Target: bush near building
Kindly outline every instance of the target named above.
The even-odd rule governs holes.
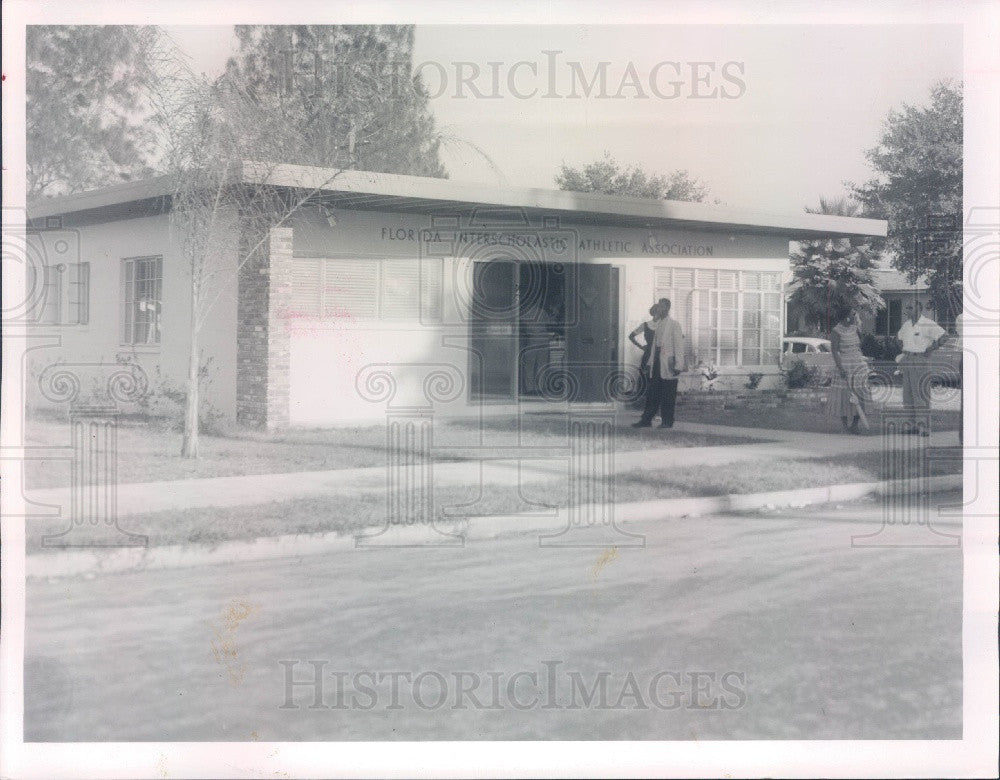
[[[861,351],[868,358],[878,361],[894,361],[896,357],[902,350],[902,343],[896,336],[878,336],[871,334],[864,334],[861,343]]]
[[[786,384],[789,389],[799,389],[807,387],[812,384],[816,377],[816,371],[815,367],[809,367],[801,360],[796,360],[791,363],[786,374]]]

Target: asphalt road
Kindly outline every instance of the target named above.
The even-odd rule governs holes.
[[[540,548],[536,537],[515,537],[472,544],[462,549],[395,549],[27,583],[25,737],[30,741],[115,740],[762,739],[955,738],[961,736],[961,627],[962,563],[960,548],[852,547],[852,536],[879,528],[881,505],[873,501],[834,509],[792,510],[752,516],[676,519],[628,526],[645,536],[645,548]],[[319,670],[323,690],[307,681]],[[306,684],[287,686],[287,675]],[[914,527],[914,543],[926,541]]]

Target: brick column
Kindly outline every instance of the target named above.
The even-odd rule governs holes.
[[[267,428],[271,429],[284,428],[289,425],[290,349],[289,314],[291,310],[293,260],[293,228],[271,228],[269,244],[270,264],[269,327],[268,334]]]
[[[291,291],[293,232],[291,228],[271,228],[265,240],[249,258],[240,271],[237,328],[237,422],[252,428],[280,429],[289,424],[289,366],[290,344],[287,314],[290,306]],[[245,229],[241,233],[241,258],[258,238]]]

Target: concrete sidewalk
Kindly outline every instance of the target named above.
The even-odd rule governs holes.
[[[116,495],[118,516],[169,510],[241,506],[319,496],[346,495],[382,490],[387,482],[386,466],[362,468],[178,480],[174,481],[118,484]],[[615,472],[697,466],[714,467],[734,462],[833,457],[838,455],[880,451],[883,445],[881,436],[859,436],[745,428],[678,421],[674,430],[769,440],[765,442],[710,447],[649,449],[614,453]],[[487,454],[480,459],[433,464],[433,485],[443,487],[480,483],[512,486],[568,475],[568,458],[541,460],[489,460]],[[71,497],[69,488],[24,491],[29,515],[68,516]],[[902,436],[899,448],[958,446],[958,431],[934,432],[929,439]],[[670,432],[652,428],[647,435],[669,441]]]

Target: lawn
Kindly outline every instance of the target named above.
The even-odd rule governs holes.
[[[349,534],[385,523],[385,492],[352,493],[228,508],[206,508],[153,513],[121,518],[122,529],[147,535],[151,546],[182,543],[214,544],[223,541],[282,535],[329,532]],[[736,462],[720,468],[688,467],[629,472],[618,475],[615,487],[615,503],[682,497],[756,493],[825,485],[877,481],[894,475],[886,474],[882,452],[874,452],[831,458],[781,460],[765,470],[756,462]],[[569,504],[567,480],[554,479],[515,486],[483,485],[481,497],[478,485],[435,489],[435,506],[445,508],[475,503],[474,515],[507,515]],[[28,535],[28,550],[39,549],[42,534],[58,533],[65,529],[65,520],[32,521]],[[931,474],[960,473],[962,464],[960,458],[931,460]]]
[[[791,407],[756,409],[736,408],[732,409],[688,408],[678,407],[677,419],[682,421],[761,429],[799,431],[818,433],[842,433],[842,424],[839,418],[822,411],[812,411]],[[961,424],[961,414],[956,410],[946,410],[936,409],[931,412],[931,429],[935,431],[958,430]],[[868,415],[870,424],[878,431],[880,425],[880,415],[877,411]],[[899,415],[902,409],[889,409],[888,414]]]
[[[294,429],[280,433],[237,431],[225,436],[202,435],[200,442],[200,457],[196,460],[180,458],[181,434],[167,427],[141,423],[123,422],[118,426],[118,483],[127,483],[382,466],[386,459],[386,428],[383,424],[352,428]],[[535,447],[564,447],[568,442],[568,418],[556,415],[524,415],[519,422],[511,417],[434,421],[433,433],[435,447],[500,447],[517,445]],[[752,443],[768,439],[763,433],[759,439],[672,431],[669,440],[628,427],[632,415],[622,418],[615,430],[616,449],[621,452],[664,447],[701,447]],[[65,419],[36,416],[26,422],[27,445],[69,445],[70,427]],[[26,461],[26,486],[30,489],[69,486],[69,461],[38,461]],[[434,457],[441,462],[459,460],[459,456],[452,452]]]

